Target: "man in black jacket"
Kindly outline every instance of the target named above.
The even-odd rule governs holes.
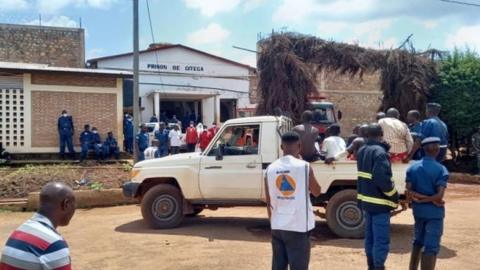
[[[368,126],[368,139],[366,144],[358,151],[357,156],[358,180],[357,184],[358,200],[359,206],[364,210],[365,216],[365,250],[367,257],[368,269],[385,269],[385,262],[387,258],[389,250],[390,234],[390,212],[397,208],[398,198],[398,193],[392,180],[392,172],[388,154],[388,145],[382,141],[383,132],[381,127],[375,123]]]

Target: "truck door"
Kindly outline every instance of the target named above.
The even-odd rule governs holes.
[[[255,200],[257,201],[261,199],[263,174],[262,171],[262,160],[260,148],[260,124],[243,124],[225,127],[220,135],[214,143],[214,147],[209,150],[201,159],[199,178],[200,189],[204,199]],[[223,145],[223,160],[216,160],[216,154],[217,148],[221,149],[220,145]]]

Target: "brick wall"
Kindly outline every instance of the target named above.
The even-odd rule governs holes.
[[[57,147],[58,143],[57,120],[62,110],[66,109],[73,117],[75,129],[75,133],[73,139],[75,145],[79,145],[79,135],[83,128],[84,124],[89,124],[98,128],[102,140],[106,137],[106,133],[111,130],[114,134],[115,138],[119,139],[117,132],[117,107],[116,94],[98,93],[60,92],[48,91],[38,91],[32,90],[31,94],[32,106],[32,147]]]
[[[98,87],[116,87],[117,77],[109,77],[96,75],[84,74],[65,73],[43,72],[39,73],[32,73],[31,80],[31,84],[54,85],[79,86]]]
[[[0,24],[0,61],[34,63],[48,64],[52,66],[69,67],[84,67],[85,63],[84,29],[76,28],[51,27],[41,26]]]

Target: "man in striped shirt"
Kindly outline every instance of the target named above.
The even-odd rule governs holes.
[[[75,199],[74,194],[71,188],[61,183],[49,183],[43,187],[40,196],[40,200],[39,211],[33,215],[33,217],[16,229],[10,236],[3,250],[0,262],[0,270],[16,270],[20,269],[33,270],[43,270],[47,269],[64,270],[71,270],[71,263],[68,246],[63,238],[56,230],[57,226],[67,226],[74,214],[75,210]]]
[[[379,120],[378,123],[381,127],[384,134],[383,138],[390,146],[389,154],[391,162],[399,162],[406,161],[411,150],[413,148],[414,142],[407,125],[399,120],[400,114],[398,110],[394,108],[389,108],[386,114],[386,117]]]

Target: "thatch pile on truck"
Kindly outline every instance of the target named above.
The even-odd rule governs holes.
[[[356,45],[324,40],[313,36],[309,36],[296,33],[274,33],[268,37],[259,41],[260,53],[257,65],[260,77],[258,86],[259,100],[257,111],[258,115],[274,114],[280,110],[286,112],[298,121],[301,114],[306,108],[308,101],[308,96],[316,91],[316,75],[322,70],[353,76],[358,75],[362,77],[363,73],[381,71],[381,88],[383,92],[383,100],[380,108],[372,108],[372,110],[383,110],[393,107],[398,108],[404,117],[410,109],[418,109],[422,110],[429,96],[433,84],[437,78],[436,65],[434,59],[441,55],[439,51],[431,50],[421,53],[416,52],[410,42],[407,47],[385,50],[368,49]]]

